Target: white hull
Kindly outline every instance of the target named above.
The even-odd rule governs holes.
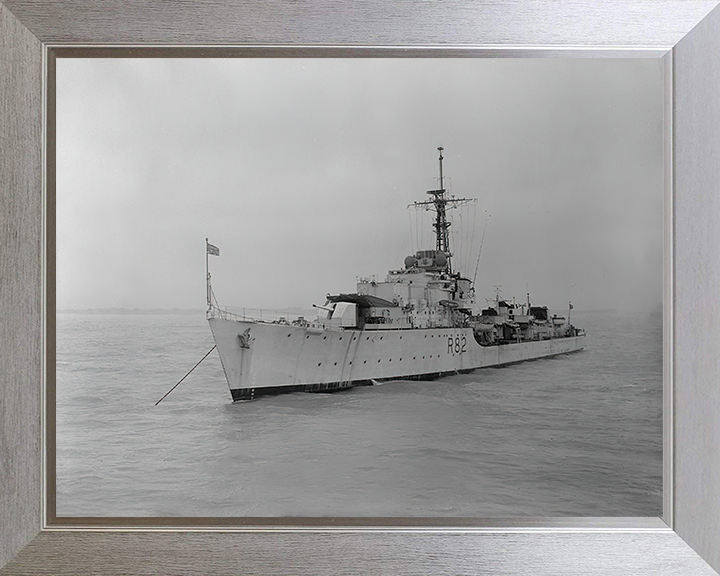
[[[251,399],[261,395],[297,391],[335,390],[390,379],[424,379],[486,367],[497,366],[577,351],[584,347],[584,335],[482,347],[475,341],[472,328],[436,328],[393,330],[385,329],[359,330],[325,329],[249,321],[210,318],[209,322],[218,350],[226,377],[234,400]],[[243,341],[242,334],[251,336]]]

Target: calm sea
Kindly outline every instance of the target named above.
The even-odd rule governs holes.
[[[153,406],[214,344],[204,315],[59,313],[57,319],[57,516],[427,516],[502,517],[545,516],[660,516],[662,512],[662,318],[645,314],[573,312],[573,324],[587,329],[586,349],[578,353],[424,382],[397,381],[331,394],[298,393],[233,404],[215,351],[161,404]]]

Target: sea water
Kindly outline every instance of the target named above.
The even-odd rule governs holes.
[[[662,512],[662,317],[645,313],[573,312],[572,323],[587,330],[586,348],[581,352],[423,382],[396,381],[329,394],[295,393],[233,404],[216,351],[212,353],[163,402],[154,405],[214,344],[202,311],[195,314],[132,314],[58,313],[57,318],[57,516],[332,516],[439,517],[660,516]]]

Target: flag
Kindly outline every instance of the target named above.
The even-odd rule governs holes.
[[[570,302],[569,304],[569,308],[571,311],[574,307]]]
[[[211,255],[219,256],[220,254],[219,248],[209,243],[206,243],[207,247],[207,253]]]

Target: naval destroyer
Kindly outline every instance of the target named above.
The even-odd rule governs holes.
[[[442,148],[439,148],[439,189],[427,192],[429,199],[410,205],[434,212],[434,248],[418,251],[404,260],[404,268],[389,271],[385,280],[359,279],[354,293],[327,295],[324,306],[316,306],[317,316],[312,319],[284,315],[271,320],[230,313],[216,303],[207,269],[207,316],[233,401],[250,400],[263,395],[296,392],[327,392],[396,379],[423,380],[578,351],[584,348],[585,333],[571,324],[564,316],[550,315],[547,307],[531,304],[529,294],[526,303],[519,304],[501,299],[498,293],[483,310],[477,305],[473,280],[454,268],[450,243],[448,211],[475,200],[450,196],[444,186]],[[219,255],[219,249],[206,241],[206,255]]]

